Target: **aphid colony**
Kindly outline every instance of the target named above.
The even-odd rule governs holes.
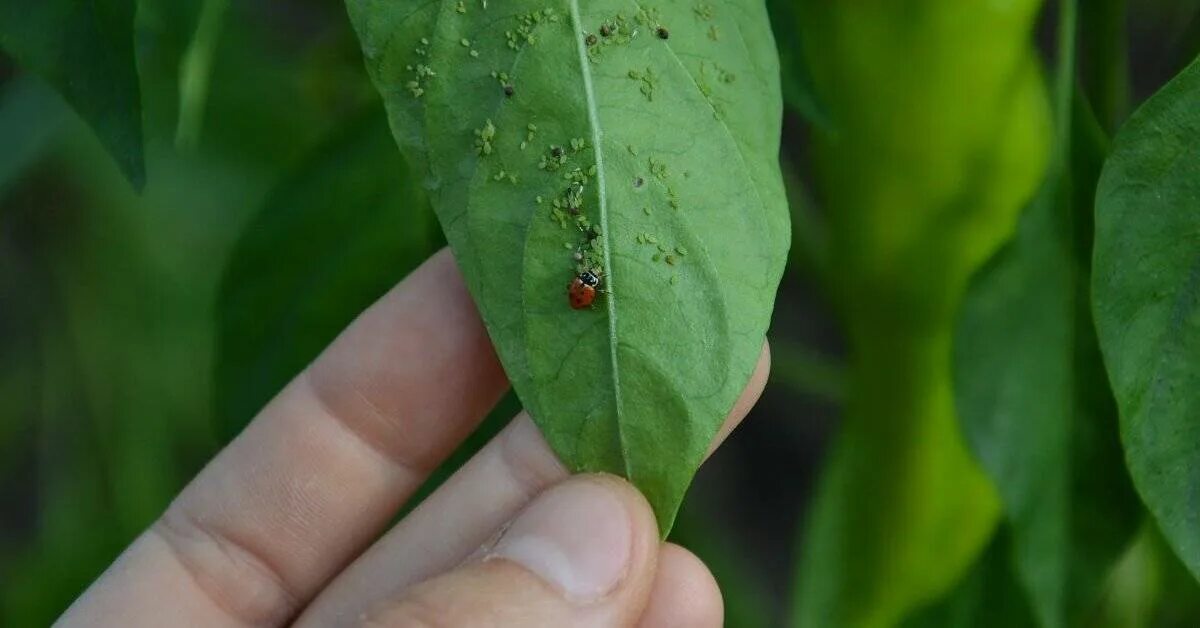
[[[568,304],[576,310],[592,307],[604,277],[604,237],[583,212],[585,185],[596,172],[596,165],[584,169],[577,167],[562,174],[570,184],[552,203],[551,217],[564,229],[573,224],[581,234],[580,244],[563,244],[570,250],[575,267],[574,274],[567,287]],[[647,28],[660,40],[669,39],[669,31],[659,22],[657,9],[640,9],[631,20],[620,14],[602,22],[597,34],[587,33],[584,37],[589,60],[597,63],[602,48],[607,45],[628,43],[639,35],[639,27]],[[504,32],[507,46],[514,51],[537,42],[536,29],[546,23],[556,23],[561,19],[551,8],[517,16],[517,28]],[[569,148],[555,145],[542,155],[538,167],[541,171],[552,172],[567,168],[569,158],[587,148],[586,140],[578,138],[570,141]],[[475,129],[473,147],[479,157],[493,155],[498,130],[489,118],[481,128]],[[438,75],[428,64],[414,64],[406,68],[412,78],[405,85],[416,99],[425,93],[425,83]],[[629,78],[640,82],[640,91],[648,100],[653,101],[655,75],[648,66],[644,71],[629,70]],[[505,72],[493,71],[490,75],[497,80],[505,98],[513,98],[518,90]],[[490,178],[496,181],[518,182],[516,175],[502,168]],[[423,36],[414,52],[419,57],[428,58],[430,41]],[[470,39],[463,38],[458,42],[474,59],[480,56]],[[522,151],[533,142],[537,128],[530,122],[527,137],[519,144]],[[651,160],[650,171],[661,180],[665,178],[665,166]],[[701,19],[711,19],[711,8],[696,11]],[[460,15],[467,12],[466,3],[458,0],[455,9]],[[657,255],[655,261],[662,259],[674,266],[676,256],[669,254],[664,258]],[[678,207],[673,190],[667,187],[672,207]],[[638,188],[644,186],[645,180],[638,176],[633,185]],[[629,145],[630,153],[636,156],[636,150]],[[649,208],[642,209],[649,216]],[[687,254],[680,248],[679,255]]]
[[[576,266],[576,275],[569,284],[567,290],[569,306],[577,310],[587,308],[593,304],[603,276],[603,243],[600,232],[591,224],[582,213],[585,187],[582,181],[583,177],[579,177],[565,190],[562,203],[570,215],[575,217],[575,222],[584,239],[582,243],[574,248],[572,256]]]

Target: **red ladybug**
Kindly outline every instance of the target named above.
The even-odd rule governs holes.
[[[569,303],[572,308],[577,310],[587,308],[593,303],[600,280],[596,274],[590,271],[584,271],[574,278],[569,286],[568,291]]]

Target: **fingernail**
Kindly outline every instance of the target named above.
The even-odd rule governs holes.
[[[514,520],[487,558],[504,558],[521,565],[564,593],[567,598],[579,602],[594,601],[612,592],[626,575],[631,554],[632,534],[631,516],[620,499],[600,483],[587,481],[573,481],[547,491]]]

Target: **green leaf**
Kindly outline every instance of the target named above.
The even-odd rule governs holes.
[[[70,117],[69,111],[52,91],[40,81],[29,77],[15,78],[0,87],[0,137],[5,138],[4,150],[0,152],[0,199],[15,185],[31,166],[38,162],[61,135]]]
[[[1087,299],[1091,193],[1105,146],[1094,141],[1101,134],[1084,120],[1073,129],[1071,112],[1074,71],[1074,3],[1065,2],[1060,20],[1060,64],[1058,82],[1058,156],[1041,191],[1023,215],[1014,238],[973,280],[963,305],[955,342],[956,401],[967,440],[1000,491],[1011,530],[1015,576],[1027,594],[1040,626],[1061,627],[1076,610],[1093,602],[1105,573],[1134,533],[1140,512],[1121,463],[1114,404],[1102,371]]]
[[[960,583],[942,599],[913,614],[904,621],[903,628],[1009,628],[1034,625],[1035,621],[1024,594],[1013,571],[1011,562],[1012,540],[1002,531],[995,536],[987,549]]]
[[[1194,575],[1200,576],[1200,456],[1200,323],[1200,111],[1200,62],[1194,63],[1142,106],[1118,134],[1097,190],[1093,304],[1100,346],[1120,411],[1121,433],[1130,472],[1141,497],[1155,517],[1171,547]]]
[[[1104,596],[1080,625],[1096,628],[1139,628],[1196,626],[1200,620],[1200,590],[1196,581],[1166,545],[1152,522],[1145,520],[1142,529],[1106,579]]]
[[[764,6],[755,0],[646,7],[634,2],[565,0],[510,3],[347,0],[372,78],[384,96],[396,139],[405,153],[421,167],[431,199],[515,389],[555,450],[572,469],[615,472],[629,478],[648,496],[665,533],[716,430],[743,389],[759,356],[788,247],[788,216],[778,163],[781,102],[777,62]],[[603,282],[593,308],[575,311],[568,306],[567,286],[581,270],[599,271]]]
[[[846,376],[846,367],[833,358],[821,354],[815,350],[793,341],[781,340],[772,340],[771,355],[772,364],[770,382],[788,387],[794,393],[807,395],[829,403],[840,404],[845,402]]]
[[[795,5],[797,0],[768,0],[767,5],[775,37],[778,44],[781,70],[783,96],[787,105],[794,109],[808,121],[827,131],[833,130],[834,125],[830,113],[817,92],[810,69],[804,57],[803,34],[801,29],[797,28],[798,16]]]
[[[994,492],[962,442],[949,386],[950,352],[948,331],[931,338],[880,337],[873,353],[856,356],[849,372],[846,418],[824,468],[803,534],[791,625],[803,628],[894,626],[912,610],[940,597],[968,570],[991,535],[999,508]]]
[[[223,441],[237,434],[251,417],[334,338],[354,317],[439,247],[439,240],[426,200],[388,136],[387,122],[381,110],[375,107],[342,128],[279,185],[238,241],[221,287],[215,391]]]
[[[23,0],[0,0],[0,46],[20,63],[49,82],[94,130],[135,188],[141,189],[145,179],[140,92],[133,46],[134,0],[40,0],[34,3]]]

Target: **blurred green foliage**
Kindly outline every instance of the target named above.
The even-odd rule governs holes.
[[[104,144],[47,82],[0,59],[0,497],[0,626],[47,625],[156,517],[188,478],[348,321],[441,245],[440,231],[392,142],[341,3],[316,0],[140,0],[133,33],[145,136],[146,187],[138,195]],[[844,431],[831,450],[815,516],[798,553],[793,538],[749,538],[734,525],[737,515],[705,501],[687,502],[672,538],[697,550],[723,583],[729,627],[754,628],[787,624],[779,591],[793,574],[766,572],[755,553],[799,555],[801,596],[792,620],[815,625],[1035,626],[1036,604],[1020,574],[1018,533],[992,489],[1003,478],[985,478],[959,436],[950,376],[950,332],[969,277],[1009,237],[1042,178],[1051,136],[1045,90],[1048,63],[1033,48],[1035,22],[1055,23],[1033,0],[1007,4],[1002,17],[984,10],[984,3],[929,0],[910,3],[770,1],[793,116],[785,157],[796,242],[784,291],[810,293],[837,313],[850,341],[848,365],[837,365],[789,332],[810,319],[785,297],[777,313],[773,388],[846,407]],[[1092,195],[1101,146],[1146,93],[1144,68],[1164,80],[1200,51],[1200,1],[1103,1],[1080,4],[1080,69],[1075,107],[1071,193],[1078,200]],[[1200,625],[1200,590],[1138,505],[1131,505],[1119,527],[1143,521],[1133,540],[1105,538],[1105,554],[1078,548],[1115,521],[1106,511],[1081,509],[1079,497],[1109,490],[1122,470],[1111,462],[1102,475],[1072,466],[1069,490],[1083,530],[1074,529],[1069,590],[1083,583],[1099,591],[1071,609],[1069,624],[1109,628]],[[511,395],[423,490],[427,492],[501,427],[517,408]],[[1080,210],[1073,225],[1077,262],[1087,259],[1089,214]],[[778,422],[810,420],[789,406],[757,419],[785,436]],[[759,486],[736,485],[732,510],[748,509]],[[1069,446],[1071,465],[1087,458],[1074,449],[1096,434],[1074,434]],[[1159,47],[1147,52],[1128,33],[1149,32]],[[805,492],[809,478],[797,476],[787,490]],[[0,18],[24,4],[0,0]],[[814,621],[830,608],[845,621]]]
[[[213,408],[218,289],[227,260],[247,223],[271,219],[273,189],[313,168],[319,159],[349,161],[344,180],[326,180],[332,191],[356,190],[358,197],[323,197],[334,212],[345,202],[376,209],[376,233],[405,232],[385,225],[424,207],[397,179],[389,190],[358,190],[359,183],[400,176],[394,151],[380,151],[385,145],[344,139],[346,151],[331,157],[322,145],[383,119],[341,6],[312,1],[285,8],[261,2],[232,5],[213,46],[210,89],[200,107],[204,122],[200,141],[191,146],[176,144],[182,74],[195,29],[200,3],[145,0],[138,15],[136,38],[146,117],[148,182],[142,194],[136,194],[92,134],[43,83],[22,74],[0,85],[0,129],[11,130],[0,153],[0,255],[2,342],[0,357],[0,446],[6,507],[0,543],[0,624],[19,626],[47,625],[141,531],[232,431]],[[419,246],[406,245],[402,255],[375,244],[375,258],[347,261],[370,273],[355,288],[360,296],[339,306],[356,309],[399,279],[438,244],[436,235],[424,228]],[[291,239],[293,248],[265,261],[270,267],[294,267],[320,251]],[[311,350],[357,310],[339,313],[298,347]],[[221,414],[225,421],[247,420],[243,414]],[[295,370],[294,362],[272,366]]]

